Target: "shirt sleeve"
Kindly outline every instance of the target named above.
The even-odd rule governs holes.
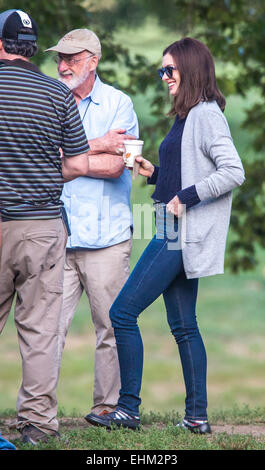
[[[111,129],[117,129],[119,128],[126,129],[126,133],[133,135],[137,138],[139,138],[139,129],[138,120],[135,112],[133,106],[132,100],[125,93],[121,93],[120,96],[119,105],[116,112],[115,116],[111,124]]]
[[[62,124],[62,144],[61,146],[65,157],[70,157],[78,155],[87,152],[89,149],[89,145],[87,139],[80,116],[76,103],[72,93],[69,93],[65,100],[65,113],[64,120]]]

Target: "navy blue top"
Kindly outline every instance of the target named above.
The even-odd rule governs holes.
[[[195,185],[189,187],[182,190],[181,187],[181,143],[183,131],[186,119],[180,119],[176,116],[175,122],[167,135],[160,145],[159,152],[160,167],[156,166],[155,167],[153,175],[147,180],[148,184],[156,184],[156,188],[152,196],[153,199],[160,202],[167,203],[177,195],[182,203],[188,208],[200,202],[195,186]]]

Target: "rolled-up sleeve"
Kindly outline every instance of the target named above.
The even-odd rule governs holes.
[[[139,129],[138,120],[136,114],[134,110],[133,105],[131,98],[127,95],[121,92],[119,99],[119,104],[116,111],[115,116],[111,124],[111,129],[115,129],[122,128],[126,129],[126,133],[133,135],[137,138],[139,137]]]

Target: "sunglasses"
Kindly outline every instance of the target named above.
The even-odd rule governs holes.
[[[173,70],[176,70],[177,68],[173,66],[165,66],[167,67],[163,67],[157,70],[158,74],[160,78],[161,79],[162,79],[164,74],[166,73],[166,74],[168,78],[172,78]]]

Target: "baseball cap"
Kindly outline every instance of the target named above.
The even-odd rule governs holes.
[[[45,51],[55,51],[64,54],[73,54],[81,52],[86,50],[96,55],[100,58],[101,56],[101,45],[99,39],[95,33],[90,30],[86,29],[76,29],[71,31],[64,36],[59,40],[58,44],[50,48]]]
[[[38,32],[37,29],[37,25],[31,16],[21,10],[17,9],[11,9],[7,10],[0,14],[0,39],[10,39],[28,41],[36,41]],[[28,28],[29,32],[24,31]],[[31,33],[33,29],[33,34]]]

